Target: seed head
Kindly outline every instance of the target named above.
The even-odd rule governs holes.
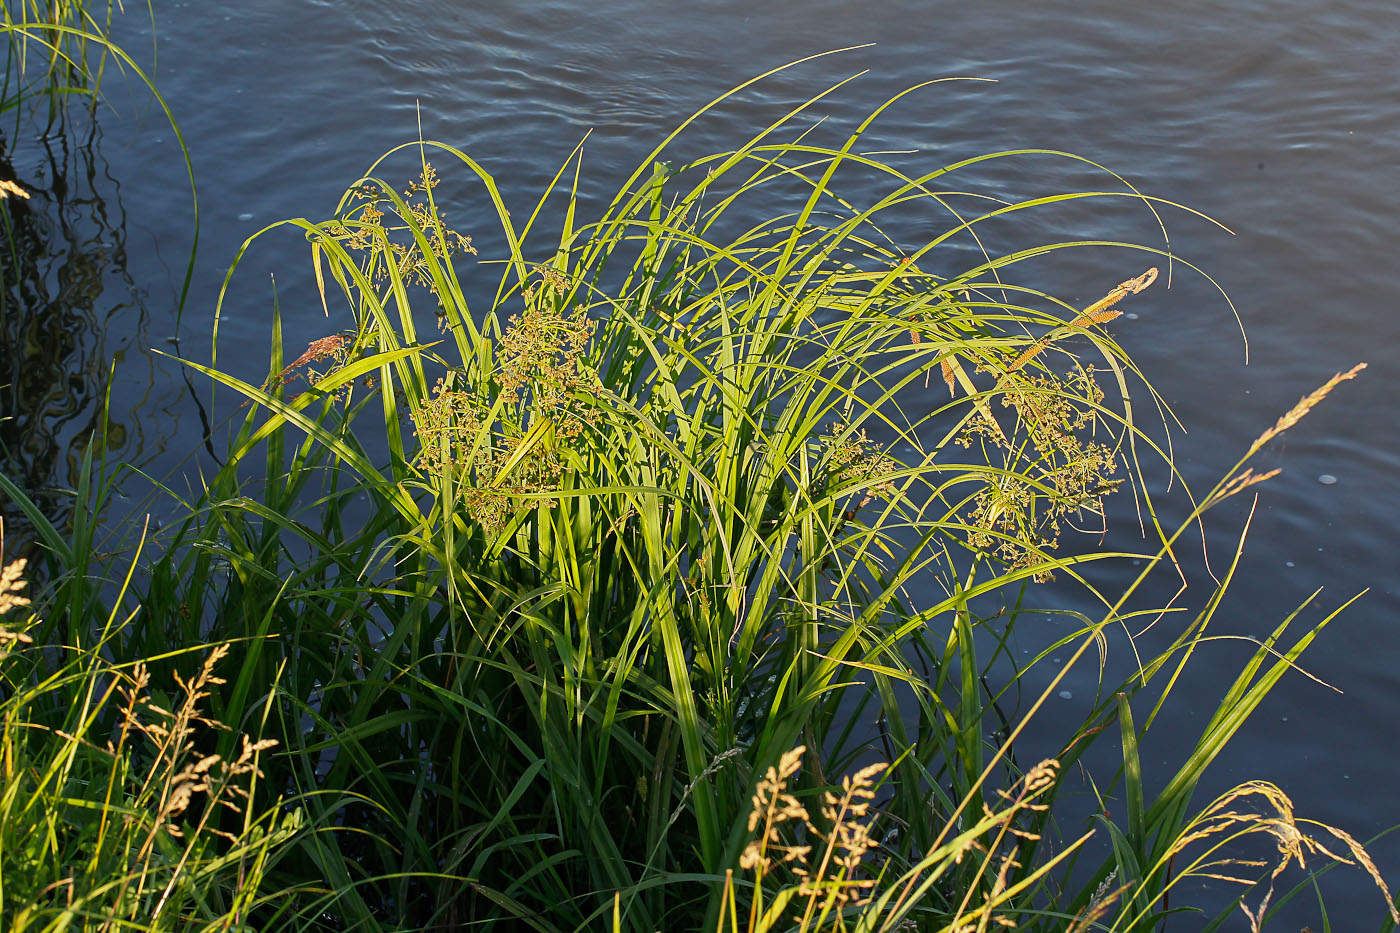
[[[1296,424],[1316,405],[1320,402],[1341,382],[1355,378],[1357,374],[1368,365],[1364,362],[1360,362],[1344,373],[1337,373],[1316,390],[1304,396],[1289,411],[1279,418],[1275,425],[1261,434],[1251,446],[1250,453],[1254,453],[1271,439]]]

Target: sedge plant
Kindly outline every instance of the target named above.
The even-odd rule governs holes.
[[[1160,404],[1108,329],[1120,303],[1154,284],[1158,248],[1064,241],[992,252],[979,233],[1022,212],[1088,197],[1161,207],[1110,172],[1107,191],[1052,193],[1013,203],[949,187],[963,171],[1031,154],[1005,151],[912,173],[861,151],[866,134],[897,97],[835,140],[803,126],[835,88],[800,104],[730,152],[668,162],[691,118],[644,159],[595,221],[583,219],[578,150],[529,212],[512,213],[487,168],[448,144],[422,141],[389,153],[349,188],[330,220],[277,223],[304,231],[329,332],[288,363],[277,317],[266,374],[231,373],[218,360],[192,366],[237,394],[245,409],[226,458],[166,541],[144,600],[163,621],[140,636],[151,640],[234,639],[247,646],[237,680],[211,699],[226,721],[241,721],[274,682],[268,725],[286,753],[264,761],[267,787],[298,796],[314,827],[277,866],[279,882],[300,893],[279,920],[296,929],[454,929],[491,922],[538,929],[691,929],[857,923],[865,929],[978,929],[998,918],[1088,929],[1119,904],[1112,930],[1153,929],[1176,875],[1161,858],[1194,830],[1186,813],[1200,772],[1315,633],[1282,650],[1265,644],[1223,700],[1197,751],[1153,803],[1144,800],[1130,702],[1147,683],[1168,683],[1200,642],[1220,594],[1136,680],[1108,693],[1057,761],[1022,770],[1007,751],[1047,693],[1012,727],[992,686],[1027,587],[1054,577],[1085,587],[1105,610],[1079,634],[1074,661],[1137,611],[1092,587],[1092,563],[1135,555],[1064,548],[1061,539],[1127,481],[1147,505],[1160,546],[1139,556],[1160,564],[1181,531],[1160,528],[1138,457],[1163,453],[1127,401],[1139,391]],[[1042,844],[1065,769],[1115,721],[1121,726],[1129,826],[1116,829],[1114,855],[1077,893],[1051,890],[1078,849]],[[756,785],[767,780],[766,801],[811,800],[788,828],[826,842],[825,887],[765,898],[765,878],[781,879],[785,831],[754,851]],[[1082,245],[1117,246],[1135,274],[1084,308],[1031,285],[1030,263]],[[499,229],[460,231],[449,226],[436,192],[446,163],[477,183]],[[940,232],[905,247],[884,223],[912,212],[941,221]],[[875,804],[894,833],[840,836]],[[878,798],[860,760],[888,748]],[[1237,474],[1191,514],[1253,481]],[[923,387],[936,378],[948,395],[930,405]],[[748,204],[783,205],[755,218]]]

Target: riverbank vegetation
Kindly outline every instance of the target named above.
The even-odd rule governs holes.
[[[1159,525],[1159,475],[1175,473],[1159,435],[1129,400],[1164,407],[1117,340],[1119,308],[1152,287],[1168,250],[1125,243],[1004,243],[1023,217],[1075,200],[1174,211],[1105,171],[1102,191],[1043,192],[1016,202],[957,189],[979,167],[1069,154],[998,152],[914,174],[864,150],[863,136],[892,100],[840,134],[813,124],[838,84],[724,153],[688,154],[682,127],[646,156],[606,205],[583,200],[578,149],[535,204],[511,212],[491,171],[449,144],[417,141],[379,159],[324,220],[288,220],[252,236],[239,256],[292,229],[304,237],[327,333],[304,349],[284,346],[276,301],[266,368],[243,373],[220,357],[188,362],[235,420],[194,495],[158,486],[164,528],[105,523],[116,483],[149,482],[105,458],[99,432],[81,464],[71,521],[58,523],[9,477],[0,488],[35,529],[30,563],[0,561],[0,914],[13,929],[566,930],[1159,930],[1165,915],[1193,909],[1185,883],[1210,878],[1237,885],[1219,917],[1187,917],[1194,929],[1267,919],[1285,868],[1348,860],[1386,887],[1359,841],[1299,817],[1278,787],[1250,781],[1206,804],[1192,798],[1205,768],[1341,607],[1299,606],[1230,678],[1190,752],[1171,770],[1147,774],[1138,745],[1171,711],[1181,670],[1203,653],[1240,549],[1187,615],[1135,599],[1151,573],[1178,574],[1175,548],[1206,511],[1267,479],[1248,460],[1359,369],[1336,375],[1261,435],[1217,486],[1186,501],[1178,528]],[[1040,731],[1047,704],[1102,651],[1140,651],[1130,635],[1156,623],[1173,633],[1118,683],[1100,669],[1080,722],[1058,737]],[[1045,266],[1069,250],[1092,250],[1106,262],[1094,304],[1071,303],[1036,287]],[[1148,535],[1139,554],[1091,549],[1117,499],[1136,499]],[[464,230],[449,224],[444,179],[494,223]],[[1118,593],[1096,583],[1096,570],[1137,560],[1141,573]],[[1043,636],[1045,594],[1073,608],[1053,639]]]

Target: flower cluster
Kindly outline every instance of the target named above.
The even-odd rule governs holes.
[[[584,358],[596,325],[583,312],[568,309],[569,281],[555,269],[541,266],[534,270],[540,278],[524,291],[525,309],[512,317],[496,351],[496,381],[507,404],[532,410],[535,415],[553,419],[560,436],[575,437],[582,423],[591,423],[596,411],[587,401],[603,387],[597,373]]]
[[[458,484],[456,495],[469,517],[491,538],[500,532],[519,509],[538,504],[538,495],[557,489],[564,468],[551,438],[538,434],[529,450],[521,452],[524,436],[487,423],[489,408],[470,390],[451,388],[447,380],[440,380],[431,397],[412,414],[421,446],[415,465],[426,475]],[[552,500],[545,498],[543,504],[552,505]]]
[[[1003,394],[1002,405],[1015,411],[1016,425],[1009,438],[986,428],[980,419],[974,419],[957,440],[967,447],[975,434],[994,438],[1016,462],[1016,468],[989,474],[968,515],[969,544],[1006,562],[1011,567],[1035,567],[1045,562],[1045,552],[1057,549],[1063,520],[1083,510],[1102,515],[1102,498],[1116,489],[1123,480],[1111,478],[1117,468],[1115,453],[1107,444],[1083,438],[1082,433],[1096,425],[1096,412],[1104,395],[1095,378],[1093,367],[1083,367],[1062,378],[1049,375],[1020,376]],[[1049,569],[1034,574],[1036,582],[1054,579]]]
[[[879,450],[862,429],[852,433],[846,425],[837,422],[831,426],[829,434],[822,437],[823,461],[827,488],[832,489],[854,485],[864,485],[864,494],[850,514],[868,505],[877,498],[892,499],[898,494],[895,485],[888,477],[900,468],[898,462]]]
[[[555,502],[548,494],[558,489],[564,470],[563,451],[576,443],[580,433],[598,417],[594,400],[602,388],[599,376],[585,357],[594,326],[584,313],[570,310],[567,302],[568,280],[551,268],[536,269],[539,278],[524,291],[525,310],[510,319],[496,349],[493,379],[484,387],[463,386],[457,372],[439,381],[431,397],[412,413],[420,448],[415,464],[425,475],[458,483],[460,502],[468,514],[490,537],[499,533],[520,509]]]
[[[421,176],[404,189],[402,201],[375,183],[363,183],[352,193],[360,203],[339,223],[331,226],[328,232],[348,250],[367,253],[362,271],[378,285],[395,278],[422,286],[438,294],[432,266],[437,262],[447,263],[453,256],[477,253],[470,238],[446,226],[446,214],[432,202],[430,192],[440,182],[431,164],[425,163]]]

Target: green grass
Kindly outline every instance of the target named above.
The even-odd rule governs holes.
[[[232,755],[210,754],[208,736],[228,728],[209,718],[204,703],[225,682],[215,670],[231,648],[226,644],[178,648],[144,661],[112,661],[106,650],[140,619],[139,609],[124,616],[114,607],[103,625],[75,644],[44,647],[35,637],[44,628],[25,595],[25,559],[5,563],[0,553],[0,774],[0,916],[14,933],[75,929],[233,930],[266,902],[258,893],[268,853],[297,834],[300,812],[254,811],[247,803],[257,791],[260,759],[275,742],[240,737]],[[155,677],[153,667],[185,667],[186,676]],[[118,602],[132,579],[119,580]]]
[[[6,35],[4,78],[0,83],[0,113],[21,108],[35,98],[45,99],[49,122],[60,118],[67,99],[76,95],[96,102],[109,60],[115,58],[120,68],[122,55],[109,41],[115,13],[123,11],[120,2],[78,0],[5,0],[0,5],[0,31]]]
[[[1083,242],[1024,244],[954,267],[985,228],[1070,199],[1171,210],[1105,170],[1104,187],[1006,203],[955,187],[969,169],[1032,154],[1002,151],[912,176],[863,152],[863,136],[891,100],[846,135],[804,130],[836,85],[726,153],[668,163],[680,129],[645,157],[596,220],[583,217],[577,150],[536,203],[512,214],[485,167],[445,143],[421,142],[391,152],[351,186],[330,220],[284,222],[305,233],[330,332],[289,363],[275,320],[266,377],[221,369],[216,340],[212,365],[189,364],[246,402],[224,460],[173,530],[138,554],[130,588],[104,588],[82,508],[72,536],[46,526],[53,595],[35,643],[72,646],[75,659],[123,659],[93,682],[116,685],[143,657],[154,680],[190,666],[203,645],[231,648],[193,693],[207,693],[202,753],[239,761],[239,732],[275,741],[239,814],[207,805],[197,825],[221,870],[255,850],[258,871],[222,882],[217,909],[254,929],[423,930],[489,925],[550,930],[985,928],[1003,918],[1027,929],[1157,930],[1181,881],[1222,869],[1215,847],[1238,833],[1299,829],[1279,792],[1254,784],[1199,812],[1191,800],[1203,770],[1336,611],[1294,636],[1286,619],[1238,673],[1178,770],[1145,779],[1136,750],[1209,630],[1235,564],[1165,649],[1123,684],[1101,683],[1095,705],[1052,762],[1019,763],[1012,751],[1072,666],[1152,613],[1131,598],[1203,512],[1254,483],[1242,460],[1219,486],[1188,501],[1182,528],[1161,528],[1142,463],[1171,463],[1128,399],[1160,402],[1107,328],[1114,305],[1151,284],[1166,248]],[[1006,659],[1031,586],[1054,575],[1103,607],[1050,650],[1068,657],[1051,682],[1014,704],[1018,673]],[[1156,537],[1137,555],[1082,550],[1066,526],[1094,516],[1123,481],[1133,484]],[[1070,771],[1098,741],[1121,742],[1121,771],[1097,778],[1104,802],[1093,822],[1112,854],[1095,865],[1060,801],[1077,793]],[[1063,250],[1090,248],[1105,260],[1104,301],[1082,309],[1035,288],[1038,273]],[[471,180],[499,229],[452,231],[437,202],[437,175]],[[1121,595],[1094,588],[1095,563],[1140,557],[1143,574]],[[885,230],[913,211],[944,224],[936,237],[903,245]],[[141,624],[108,624],[96,649],[91,624],[131,603]],[[94,466],[77,499],[103,501],[104,470]],[[1256,797],[1270,806],[1231,822],[1217,814]],[[928,380],[946,381],[948,396],[930,410]]]

